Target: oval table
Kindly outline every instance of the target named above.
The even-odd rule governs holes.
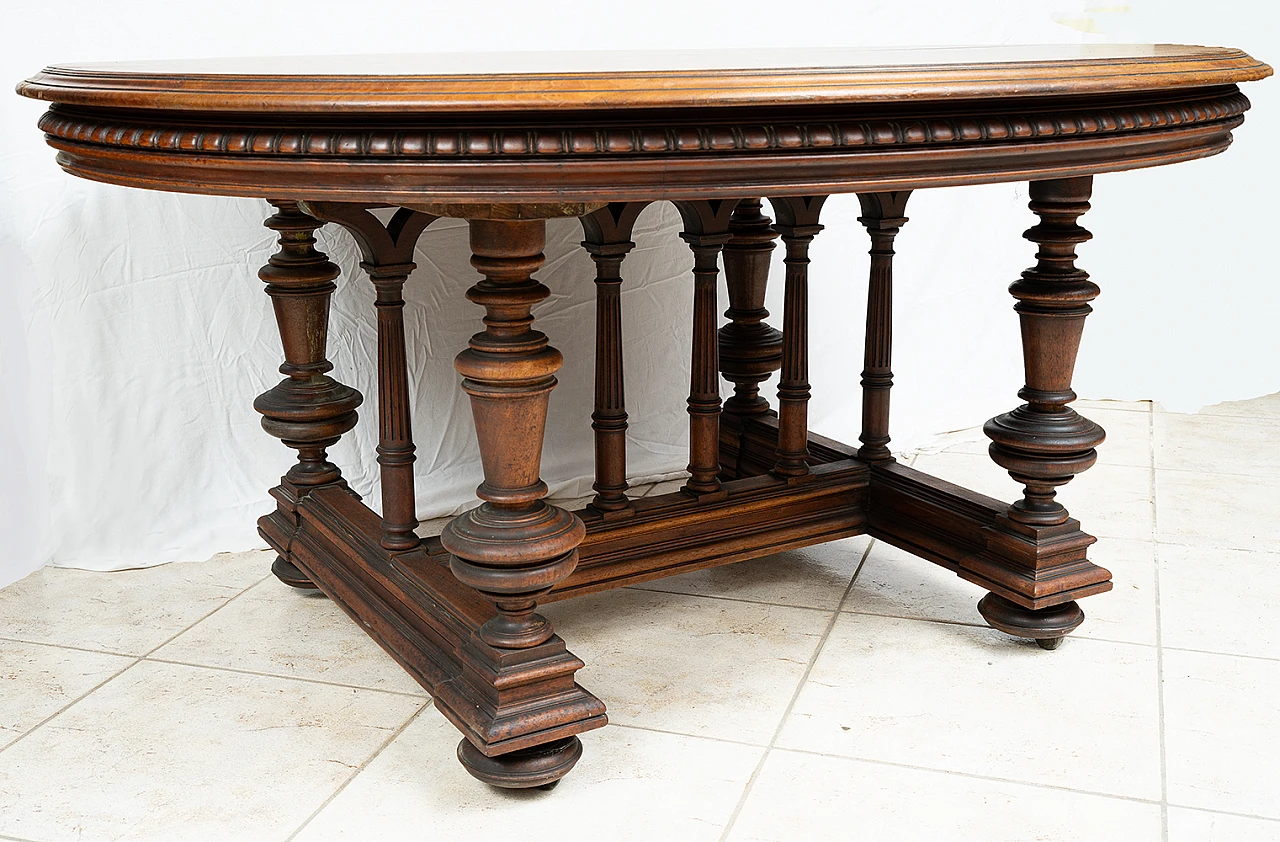
[[[1072,371],[1085,318],[1098,289],[1075,263],[1094,174],[1196,159],[1225,151],[1249,104],[1236,84],[1269,76],[1272,69],[1238,50],[1167,44],[954,49],[534,53],[204,60],[52,66],[19,86],[19,93],[52,103],[39,123],[66,172],[98,181],[157,190],[265,198],[276,208],[265,225],[279,234],[279,249],[260,273],[275,311],[284,352],[283,380],[254,402],[265,430],[298,452],[258,529],[279,555],[272,569],[287,584],[326,592],[431,693],[439,710],[464,733],[457,756],[472,775],[501,787],[547,786],[561,779],[581,755],[580,733],[605,725],[605,706],[573,678],[580,666],[536,604],[866,532],[988,589],[977,608],[993,627],[1054,649],[1084,618],[1075,600],[1111,589],[1110,573],[1087,560],[1092,538],[1055,498],[1055,489],[1094,463],[1104,430],[1070,408]],[[889,446],[893,243],[915,189],[1028,180],[1037,262],[1009,287],[1020,319],[1025,373],[1021,406],[986,423],[991,458],[1026,487],[1020,500],[1006,504],[898,464]],[[456,518],[437,539],[417,537],[402,291],[420,233],[438,217],[467,218],[478,281],[466,295],[484,310],[482,328],[455,360],[472,407],[483,465],[482,505]],[[627,493],[620,287],[636,215],[656,200],[676,204],[693,257],[688,483],[676,493],[633,499]],[[562,357],[532,325],[531,308],[550,294],[533,276],[542,263],[546,218],[579,216],[596,270],[595,499],[576,514],[547,503],[539,467],[548,400]],[[807,256],[827,196],[856,192],[871,242],[859,447],[821,438],[807,430]],[[360,501],[325,451],[357,423],[362,395],[329,376],[326,341],[329,300],[340,270],[315,248],[314,230],[331,221],[353,233],[377,293],[380,516]],[[763,304],[770,259],[779,237],[785,252],[785,301],[780,330],[768,325]],[[727,324],[718,328],[717,276],[722,262],[728,289]],[[776,411],[758,387],[778,370]],[[733,383],[733,395],[721,404],[720,378]]]

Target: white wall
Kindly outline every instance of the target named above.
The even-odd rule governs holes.
[[[47,562],[103,569],[193,559],[258,545],[253,520],[271,507],[265,491],[290,464],[291,453],[261,431],[250,401],[275,381],[281,352],[256,270],[272,249],[262,202],[154,193],[94,184],[62,174],[35,127],[41,104],[0,94],[0,395],[0,586]],[[974,2],[649,2],[633,5],[567,3],[204,3],[8,0],[0,80],[10,86],[50,62],[189,56],[466,50],[1163,41],[1241,46],[1263,60],[1280,60],[1280,19],[1269,2],[1132,2],[1127,6],[1017,0]],[[1247,87],[1256,106],[1228,154],[1202,162],[1098,178],[1081,263],[1102,286],[1078,365],[1077,390],[1085,397],[1154,398],[1181,409],[1280,390],[1277,274],[1272,246],[1279,219],[1273,146],[1280,115],[1275,79]],[[1032,260],[1033,247],[1019,237],[1032,222],[1022,184],[922,192],[913,197],[899,245],[893,434],[898,446],[972,424],[1013,406],[1021,381],[1016,321],[1005,287]],[[463,224],[445,221],[425,236],[408,289],[411,356],[417,390],[420,514],[440,515],[467,503],[479,478],[474,439],[450,360],[477,326],[478,310],[461,298],[472,279]],[[624,267],[632,473],[652,477],[684,466],[690,258],[670,207],[647,210],[635,252]],[[856,440],[867,243],[851,196],[829,202],[825,231],[813,246],[813,427],[837,438]],[[555,397],[543,473],[554,489],[587,491],[592,338],[579,327],[592,319],[591,263],[579,249],[576,221],[552,223],[543,278],[554,292],[536,315],[567,359]],[[364,391],[372,414],[374,338],[370,285],[355,273],[337,293],[330,346],[338,377]],[[334,450],[353,485],[377,505],[373,425],[365,423]],[[328,230],[322,244],[349,272],[356,267],[346,233]],[[779,283],[769,303],[780,321]]]

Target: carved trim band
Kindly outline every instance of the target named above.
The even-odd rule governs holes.
[[[616,127],[552,127],[477,129],[451,127],[423,129],[220,127],[175,124],[159,125],[117,121],[111,115],[56,106],[42,117],[39,127],[52,137],[88,144],[132,149],[203,154],[386,158],[479,158],[539,156],[589,156],[823,150],[855,151],[859,148],[1024,141],[1157,130],[1218,122],[1243,114],[1250,107],[1247,98],[1232,87],[1213,96],[1082,109],[968,117],[910,117],[849,121],[818,121],[801,123]]]

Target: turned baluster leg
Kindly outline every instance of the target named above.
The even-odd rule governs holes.
[[[536,612],[537,599],[574,570],[585,528],[579,517],[543,501],[548,489],[539,476],[548,400],[563,358],[532,325],[531,307],[548,296],[550,290],[530,277],[544,262],[545,220],[474,220],[470,221],[473,266],[485,277],[466,293],[469,299],[485,308],[485,331],[472,336],[469,347],[454,360],[471,403],[485,477],[477,492],[484,504],[452,520],[440,537],[455,576],[493,602],[498,612],[478,629],[476,645],[490,649],[484,657],[490,664],[516,664],[535,660],[534,648],[552,639],[552,623]],[[518,751],[490,757],[466,739],[459,745],[459,758],[472,775],[501,786],[530,786],[551,783],[568,772],[581,754],[581,743],[575,735]]]
[[[341,270],[315,248],[314,231],[324,224],[300,211],[295,202],[272,202],[277,211],[263,224],[279,234],[279,250],[259,272],[272,301],[286,361],[279,369],[286,379],[256,399],[253,406],[262,416],[262,428],[298,452],[298,460],[272,492],[278,503],[277,511],[260,520],[260,532],[280,554],[271,568],[278,578],[293,587],[314,588],[312,581],[287,558],[292,537],[298,526],[297,504],[313,488],[345,483],[338,468],[327,459],[327,449],[358,422],[356,410],[363,400],[359,392],[328,377],[332,364],[325,358],[330,298]]]
[[[382,547],[392,551],[410,550],[418,546],[414,477],[415,449],[412,435],[411,402],[405,343],[403,286],[415,266],[412,259],[416,242],[426,227],[438,217],[407,209],[399,209],[386,226],[361,205],[329,202],[304,202],[304,210],[322,221],[337,223],[352,233],[364,257],[361,264],[375,286],[378,335],[378,395],[379,443],[377,448],[382,498]]]
[[[625,408],[621,300],[621,263],[635,245],[630,238],[636,219],[647,203],[613,203],[581,218],[586,238],[582,244],[596,264],[596,304],[595,404],[592,419],[594,436],[595,474],[593,507],[603,512],[622,511],[631,505],[626,493],[626,438],[628,417]]]
[[[759,384],[780,368],[782,357],[782,333],[763,321],[770,313],[764,306],[771,257],[778,235],[769,217],[761,213],[761,199],[745,199],[740,201],[732,213],[729,224],[730,240],[723,248],[723,262],[730,305],[724,315],[731,321],[719,329],[719,363],[722,376],[734,385],[735,393],[723,404],[724,415],[737,419],[759,416],[769,413],[769,401],[759,394]]]
[[[1092,176],[1031,182],[1029,207],[1041,220],[1023,235],[1039,245],[1036,264],[1009,287],[1020,319],[1026,382],[1018,395],[1027,402],[1011,412],[992,418],[983,429],[992,442],[989,448],[991,458],[1025,486],[1023,497],[1008,508],[1006,528],[1014,534],[1049,534],[1068,525],[1068,511],[1055,499],[1056,489],[1096,462],[1096,447],[1105,439],[1103,428],[1066,406],[1077,397],[1070,385],[1086,315],[1092,311],[1089,303],[1100,291],[1076,265],[1075,246],[1092,236],[1075,221],[1089,209]],[[1072,599],[1036,611],[992,592],[978,604],[982,615],[995,627],[1019,636],[1035,638],[1044,648],[1056,648],[1063,636],[1081,624],[1084,614]]]
[[[858,194],[863,214],[858,219],[867,229],[872,241],[864,352],[864,366],[861,382],[863,393],[861,446],[857,455],[865,461],[878,462],[892,459],[889,444],[890,391],[894,380],[891,368],[893,283],[892,270],[894,239],[907,220],[903,213],[911,191],[898,191],[889,193]]]
[[[696,495],[721,494],[719,449],[721,402],[719,388],[718,335],[717,326],[717,286],[719,253],[730,239],[729,223],[736,201],[692,201],[675,203],[686,224],[681,236],[689,245],[694,255],[694,285],[690,391],[687,403],[690,422],[688,481],[683,490]]]
[[[786,249],[786,279],[785,284],[782,357],[778,393],[779,410],[777,460],[772,473],[786,477],[808,475],[808,443],[807,410],[810,393],[808,378],[808,253],[810,242],[823,227],[817,222],[826,196],[804,198],[788,197],[770,200],[778,217],[775,227],[780,233]]]

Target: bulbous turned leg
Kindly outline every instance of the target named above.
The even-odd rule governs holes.
[[[573,737],[494,757],[487,757],[466,739],[461,740],[457,751],[458,759],[470,774],[481,781],[497,787],[522,789],[539,787],[551,788],[572,769],[582,755],[582,743],[578,737]]]
[[[567,653],[548,620],[536,612],[537,600],[574,571],[586,527],[576,515],[546,503],[547,485],[538,477],[549,396],[563,358],[532,326],[531,308],[549,295],[549,290],[530,276],[543,263],[545,220],[471,220],[470,224],[474,266],[485,276],[467,295],[486,308],[485,331],[475,335],[454,362],[472,406],[485,477],[477,492],[483,504],[451,521],[440,536],[455,577],[493,603],[497,612],[474,632],[462,654],[486,684],[480,690],[492,708],[490,726],[462,741],[457,756],[476,778],[498,786],[523,788],[550,784],[568,772],[582,752],[575,733],[604,725],[603,706],[573,683],[572,674],[583,663]]]
[[[1057,649],[1065,636],[1074,630],[1083,622],[1085,615],[1076,602],[1072,601],[1039,610],[1028,609],[993,593],[989,593],[979,601],[978,608],[981,615],[992,627],[1011,635],[1035,640],[1040,647],[1047,650]]]
[[[1026,403],[987,422],[983,431],[991,440],[990,457],[1024,487],[1023,495],[987,531],[988,555],[963,561],[961,574],[993,590],[979,605],[982,615],[993,626],[1014,635],[1034,639],[1049,650],[1082,622],[1084,614],[1073,600],[1111,589],[1110,573],[1087,560],[1086,549],[1093,541],[1056,498],[1056,489],[1096,462],[1096,447],[1106,438],[1103,429],[1068,406],[1077,396],[1070,386],[1084,323],[1099,289],[1076,264],[1075,247],[1091,237],[1076,221],[1089,207],[1091,176],[1033,182],[1030,186],[1030,209],[1040,217],[1040,222],[1023,235],[1038,244],[1037,263],[1009,287],[1020,319],[1026,383],[1018,394]]]
[[[315,588],[306,575],[288,559],[288,548],[298,524],[297,506],[301,498],[315,488],[346,484],[338,468],[328,460],[327,449],[358,422],[356,410],[364,400],[359,392],[327,376],[333,365],[325,357],[330,298],[340,269],[315,248],[314,231],[324,224],[301,211],[295,202],[273,202],[277,211],[263,224],[279,234],[279,250],[259,272],[272,301],[286,361],[279,370],[286,378],[256,399],[253,406],[261,415],[264,430],[298,452],[298,460],[271,493],[277,501],[277,510],[259,521],[259,532],[280,554],[271,569],[283,583],[300,588]]]

